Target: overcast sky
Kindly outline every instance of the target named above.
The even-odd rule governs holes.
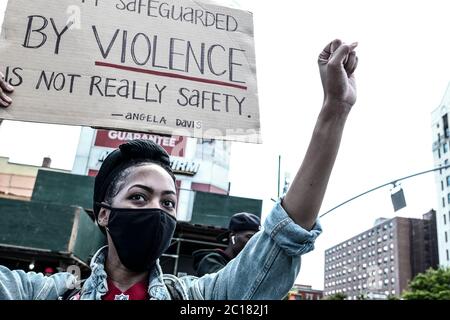
[[[449,1],[408,1],[404,0],[350,1],[339,0],[305,1],[283,1],[231,0],[222,2],[233,3],[254,13],[256,51],[261,117],[264,145],[233,144],[230,176],[233,195],[264,199],[264,210],[266,214],[272,205],[270,198],[276,197],[277,157],[282,156],[283,170],[294,174],[300,165],[308,144],[322,101],[322,93],[316,60],[323,47],[336,37],[346,42],[358,41],[359,66],[357,72],[358,100],[349,118],[340,151],[323,205],[322,212],[357,194],[388,181],[433,167],[431,127],[431,111],[439,106],[450,79],[450,42],[448,38],[448,14],[450,7]],[[297,282],[323,289],[324,250],[371,227],[376,218],[400,216],[417,217],[437,206],[437,201],[433,173],[403,182],[408,207],[394,214],[392,207],[389,188],[382,189],[340,208],[322,220],[324,232],[316,244],[316,250],[304,257],[301,272]],[[6,122],[0,128],[0,156],[9,156],[11,161],[39,164],[44,156],[51,156],[55,167],[72,169],[80,128]],[[0,12],[4,11],[6,3],[1,1]]]

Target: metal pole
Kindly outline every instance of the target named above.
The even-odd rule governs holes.
[[[281,167],[281,155],[279,155],[278,168],[278,181],[277,196],[278,200],[280,197],[280,183]]]
[[[404,180],[409,179],[416,176],[432,172],[439,170],[446,169],[450,167],[450,165],[445,165],[447,166],[443,166],[429,170],[417,173],[401,178],[392,181],[376,187],[371,189],[356,196],[351,198],[352,199],[347,200],[340,204],[334,207],[318,217],[321,218],[326,215],[330,212],[354,200],[360,197],[376,190],[392,184],[394,184],[394,185],[398,182]]]
[[[177,276],[178,268],[178,264],[179,260],[180,250],[181,243],[182,242],[178,241],[177,246],[175,262],[174,267],[174,273],[172,273],[176,276]]]

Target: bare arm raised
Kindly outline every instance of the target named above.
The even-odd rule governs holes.
[[[327,186],[338,151],[347,117],[356,100],[356,88],[354,74],[358,61],[355,51],[357,44],[344,44],[339,40],[335,40],[327,45],[319,56],[319,67],[324,93],[324,101],[309,146],[302,164],[290,188],[282,202],[284,208],[296,223],[307,230],[311,230],[314,225],[324,197]]]

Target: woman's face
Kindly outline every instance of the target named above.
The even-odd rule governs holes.
[[[110,205],[114,208],[157,209],[162,209],[176,218],[176,209],[177,201],[175,184],[171,176],[161,167],[155,164],[146,164],[131,168],[131,172],[126,178],[118,193],[113,199]],[[99,224],[103,226],[107,226],[109,215],[109,210],[101,209],[99,216]]]

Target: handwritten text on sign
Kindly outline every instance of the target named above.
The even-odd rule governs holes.
[[[167,1],[143,0],[15,0],[8,3],[0,45],[0,69],[10,84],[17,87],[12,107],[0,111],[0,118],[4,119],[87,126],[208,138],[259,142],[259,118],[253,37],[252,14],[245,12],[190,0]]]

